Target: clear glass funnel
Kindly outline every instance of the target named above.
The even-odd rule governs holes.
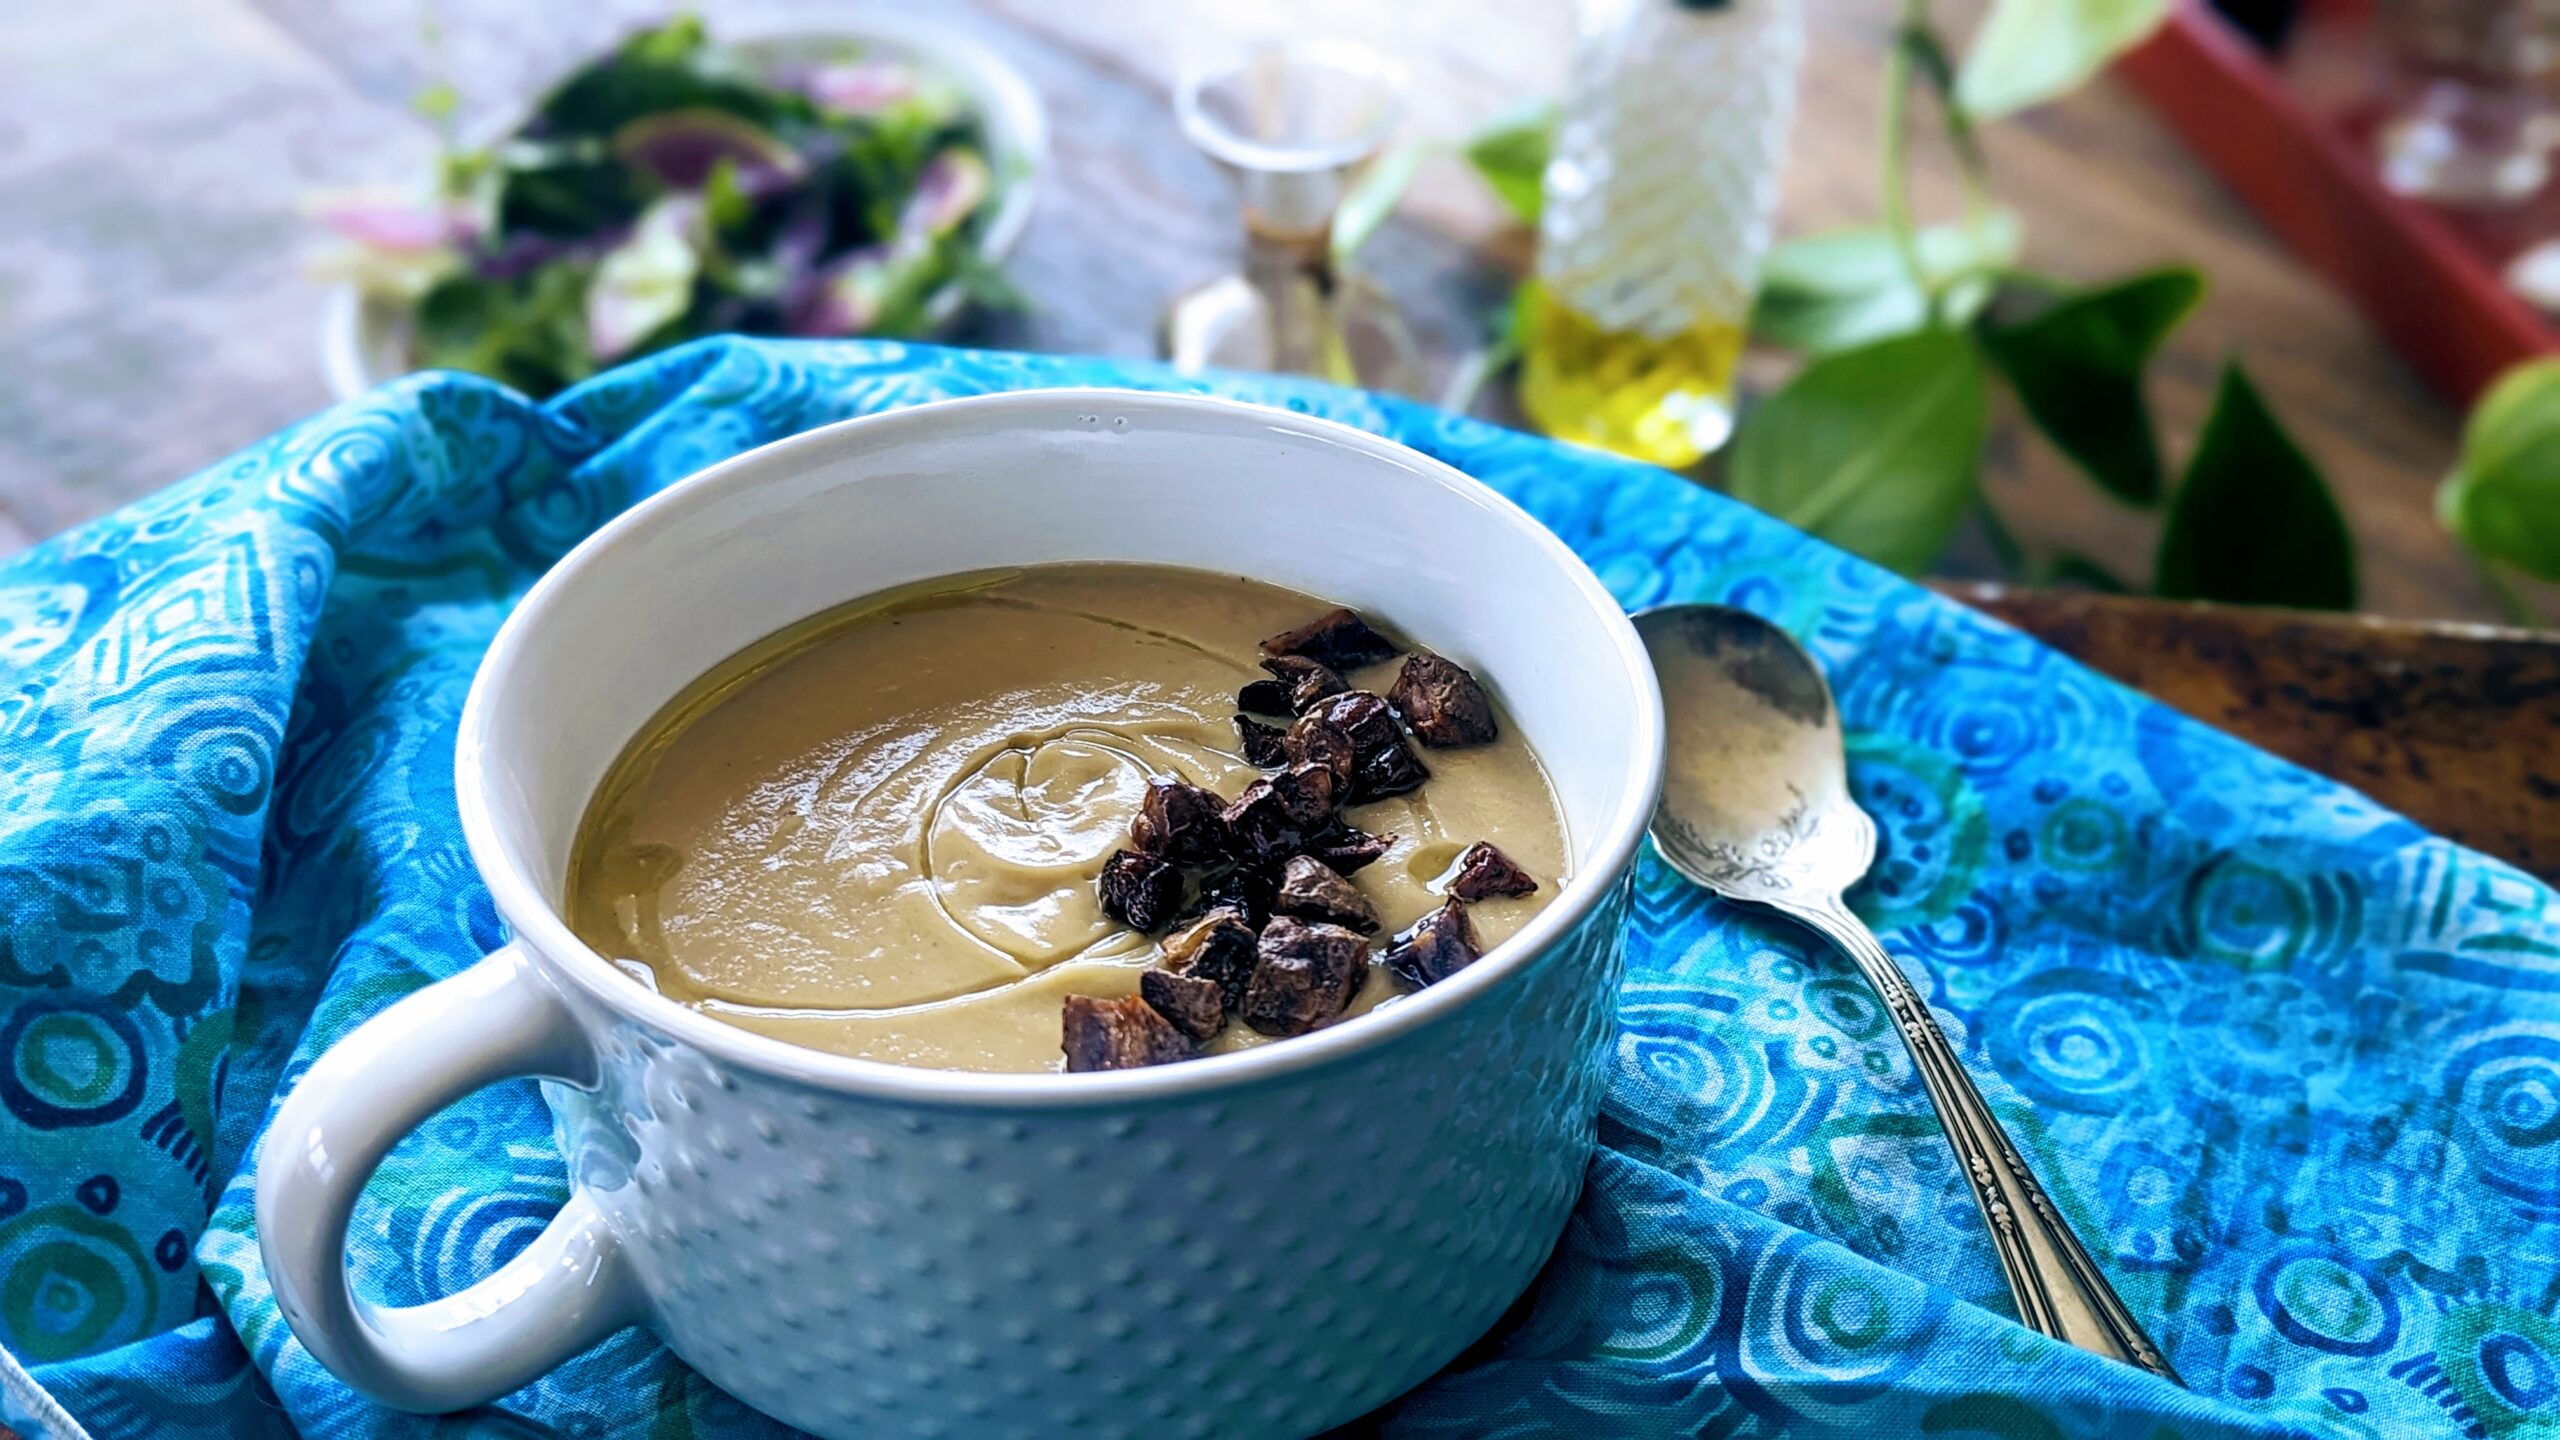
[[[1386,144],[1403,118],[1405,82],[1401,68],[1371,49],[1348,41],[1268,41],[1187,69],[1176,90],[1176,114],[1186,135],[1236,179],[1245,244],[1242,270],[1178,297],[1165,316],[1165,350],[1176,365],[1300,373],[1382,389],[1413,391],[1420,381],[1411,333],[1389,299],[1360,277],[1338,271],[1329,243],[1333,218],[1350,186]]]

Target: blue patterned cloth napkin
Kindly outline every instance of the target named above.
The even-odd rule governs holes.
[[[1848,968],[1789,928],[1729,911],[1645,861],[1602,1148],[1555,1263],[1499,1331],[1377,1422],[1405,1436],[2392,1437],[2551,1436],[2560,1422],[2560,926],[2543,886],[2079,668],[2029,640],[1673,476],[1384,398],[1268,378],[1181,379],[1121,363],[852,344],[709,342],[625,368],[540,407],[475,378],[422,375],[321,416],[144,502],[0,564],[0,1425],[34,1436],[755,1436],[779,1431],[685,1370],[646,1332],[625,1332],[494,1407],[438,1421],[373,1408],[319,1367],[279,1320],[253,1238],[249,1161],[275,1100],[320,1051],[396,997],[470,964],[503,936],[459,838],[451,780],[455,723],[476,663],[513,598],[600,521],[710,462],[830,420],[959,394],[1077,383],[1206,390],[1333,416],[1431,452],[1516,499],[1570,541],[1629,606],[1690,597],[1739,603],[1781,620],[1830,667],[1852,736],[1854,786],[1885,838],[1859,907],[1902,955],[2087,1240],[2194,1387],[2193,1393],[2039,1338],[2010,1320],[1987,1241],[1894,1032]],[[486,1091],[436,1118],[383,1166],[355,1220],[352,1262],[367,1293],[409,1304],[482,1276],[534,1234],[566,1186],[546,1111],[527,1082]]]

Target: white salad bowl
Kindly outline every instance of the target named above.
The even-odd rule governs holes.
[[[994,189],[978,233],[978,255],[991,267],[1010,256],[1031,219],[1047,148],[1046,115],[1038,95],[1019,71],[963,28],[920,12],[859,8],[832,18],[825,29],[759,27],[751,22],[725,22],[712,39],[773,63],[822,59],[852,44],[909,62],[957,87],[982,126]],[[318,360],[332,397],[343,402],[414,369],[410,306],[403,300],[342,283],[329,290],[321,314]],[[968,301],[958,285],[945,285],[926,303],[926,320],[937,330],[956,322]]]
[[[1287,412],[1199,397],[1062,389],[966,398],[853,420],[772,444],[684,480],[601,529],[535,585],[494,640],[458,731],[458,801],[470,851],[514,939],[474,967],[395,1003],[317,1060],[279,1109],[258,1164],[258,1234],[281,1311],[312,1354],[364,1394],[414,1411],[459,1408],[508,1392],[623,1326],[646,1325],[707,1378],[758,1409],[823,1436],[1293,1435],[1347,1421],[1418,1383],[1489,1329],[1531,1282],[1567,1221],[1594,1141],[1633,864],[1661,779],[1662,714],[1651,667],[1620,607],[1568,548],[1519,508],[1449,467],[1365,432]],[[1441,984],[1304,1037],[1153,1069],[1083,1074],[957,1074],[834,1056],[732,1027],[661,996],[579,942],[559,915],[569,850],[592,791],[638,728],[694,677],[766,634],[861,595],[943,575],[1074,560],[1144,561],[1247,575],[1363,608],[1483,676],[1544,764],[1564,815],[1572,873],[1522,931]],[[351,1293],[344,1238],[366,1177],[410,1128],[479,1085],[542,1076],[573,1186],[570,1200],[527,1251],[462,1293],[412,1308],[381,1308]]]

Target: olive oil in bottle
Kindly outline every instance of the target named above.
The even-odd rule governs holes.
[[[1533,422],[1552,435],[1660,464],[1683,467],[1722,445],[1732,428],[1734,383],[1762,258],[1768,246],[1804,41],[1801,0],[1582,0],[1567,95],[1544,185],[1536,298],[1524,342],[1520,401]]]

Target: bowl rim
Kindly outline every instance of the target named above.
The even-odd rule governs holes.
[[[817,25],[807,16],[748,17],[724,22],[714,43],[779,48],[887,41],[958,84],[988,128],[990,166],[995,171],[995,203],[979,235],[978,251],[987,264],[1002,264],[1018,246],[1034,212],[1049,157],[1049,134],[1045,104],[1021,70],[966,26],[933,16],[860,6]],[[318,356],[324,382],[333,399],[347,402],[415,367],[382,373],[370,361],[375,348],[393,338],[385,324],[405,327],[408,309],[343,281],[327,288],[319,314]],[[927,322],[936,331],[956,320],[968,298],[948,283],[926,303]],[[511,112],[481,138],[496,139],[521,121],[521,112]]]
[[[1625,876],[1648,829],[1663,774],[1664,718],[1651,660],[1622,606],[1563,540],[1512,501],[1448,464],[1356,427],[1277,407],[1207,396],[1102,387],[1069,387],[998,392],[937,401],[851,418],[768,443],[689,475],[604,524],[550,568],[520,600],[493,639],[473,679],[457,730],[455,791],[468,852],[502,916],[542,972],[573,984],[612,1012],[660,1031],[728,1065],[827,1091],[947,1108],[1092,1109],[1207,1096],[1347,1062],[1483,1002],[1587,920]],[[733,492],[826,464],[837,455],[901,444],[944,427],[1003,424],[1036,429],[1098,407],[1264,430],[1276,428],[1401,469],[1490,513],[1525,536],[1566,574],[1611,640],[1634,703],[1626,774],[1577,871],[1583,877],[1511,936],[1453,977],[1380,1009],[1291,1040],[1165,1066],[1110,1072],[973,1072],[915,1067],[815,1050],[725,1023],[639,985],[575,936],[530,871],[498,834],[483,753],[494,700],[549,607],[605,553],[637,531],[668,524]]]

